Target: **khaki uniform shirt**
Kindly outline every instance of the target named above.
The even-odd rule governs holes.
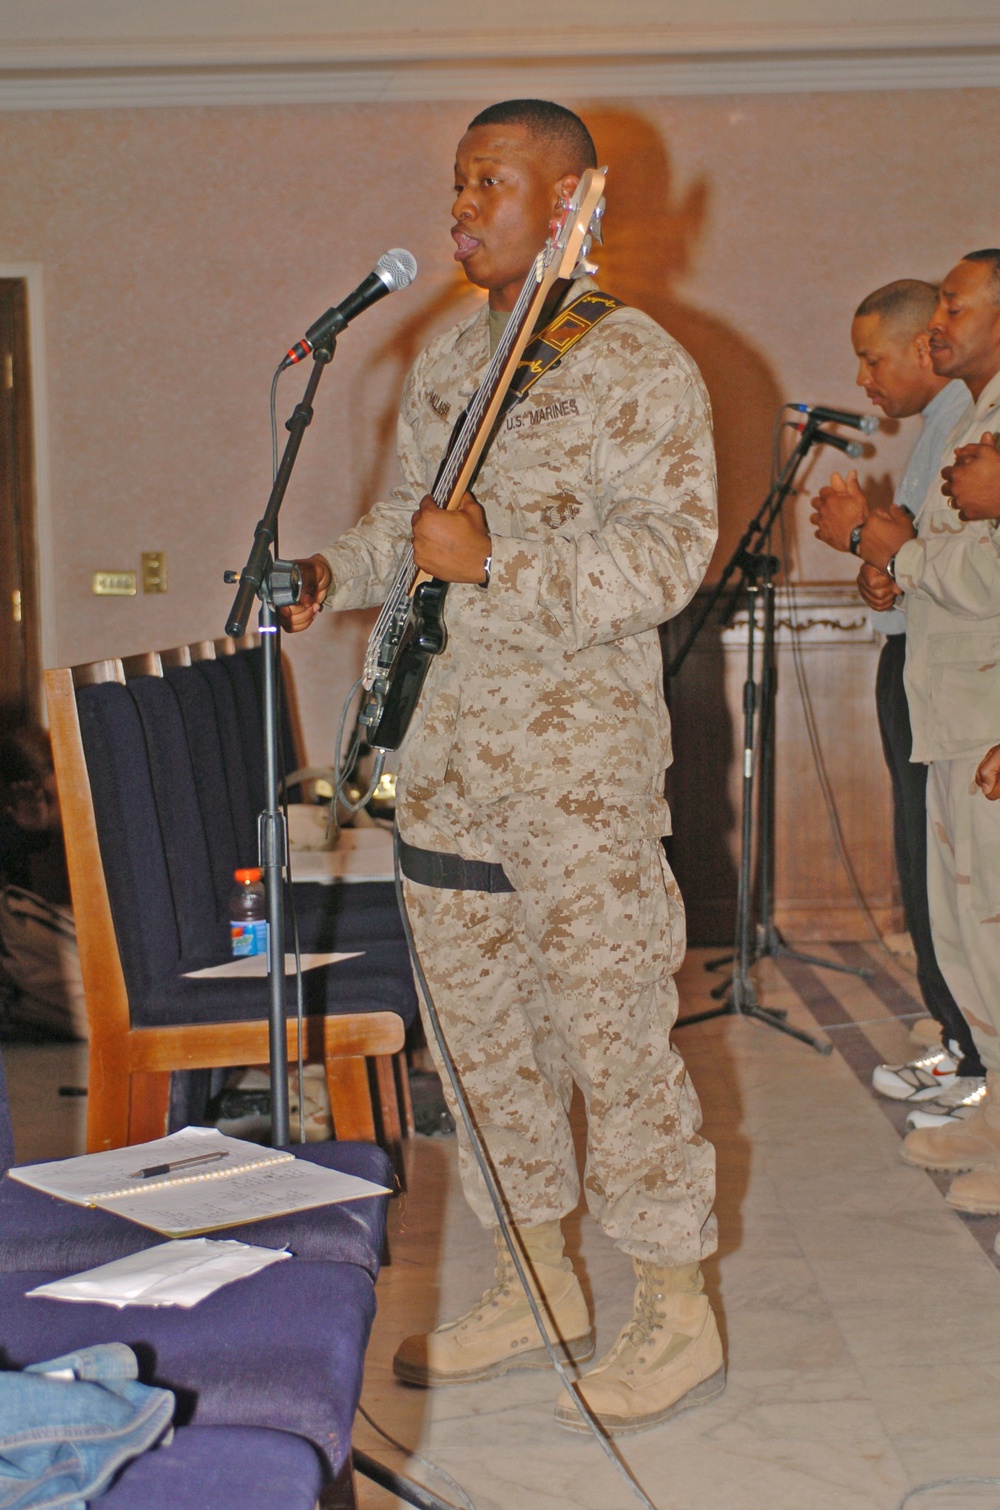
[[[895,561],[896,580],[905,593],[907,647],[904,677],[913,732],[912,761],[929,763],[979,751],[1000,740],[1000,560],[989,521],[963,523],[942,492],[939,471],[931,482],[919,520],[918,538],[901,546]],[[998,373],[958,422],[947,444],[940,466],[951,465],[957,446],[979,440],[984,431],[1000,429],[1000,377]]]
[[[488,588],[453,583],[446,600],[447,648],[432,664],[399,760],[401,801],[448,779],[465,799],[490,803],[514,791],[564,794],[597,787],[645,795],[649,831],[667,832],[662,776],[671,756],[657,624],[682,610],[702,581],[716,537],[715,469],[708,396],[693,360],[645,314],[625,307],[609,315],[544,376],[503,422],[474,486],[492,533],[492,578]],[[406,484],[324,552],[334,576],[328,603],[337,610],[383,602],[411,536],[410,515],[432,485],[456,419],[476,388],[489,361],[488,313],[487,308],[435,340],[417,359],[404,388],[398,430],[399,459]]]

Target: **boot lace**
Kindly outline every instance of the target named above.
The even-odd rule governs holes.
[[[623,1329],[612,1348],[609,1358],[618,1361],[637,1358],[643,1346],[650,1342],[657,1330],[664,1326],[663,1318],[657,1310],[657,1302],[663,1298],[662,1294],[653,1283],[643,1279],[636,1292],[633,1317]]]

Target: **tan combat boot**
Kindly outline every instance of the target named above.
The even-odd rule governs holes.
[[[622,1330],[609,1353],[581,1380],[578,1387],[586,1403],[610,1434],[626,1434],[659,1424],[680,1411],[715,1398],[726,1386],[721,1342],[713,1313],[705,1294],[699,1264],[671,1269],[632,1259],[639,1282],[634,1297],[633,1319]],[[562,1390],[555,1405],[556,1421],[569,1429],[583,1431],[588,1429],[566,1390]]]
[[[411,1336],[402,1342],[392,1362],[395,1376],[408,1383],[426,1387],[483,1380],[501,1375],[514,1368],[549,1368],[549,1358],[501,1232],[495,1229],[497,1251],[496,1284],[485,1292],[468,1313],[428,1334]],[[594,1341],[586,1301],[568,1258],[564,1256],[560,1223],[552,1222],[518,1230],[529,1260],[532,1290],[565,1361],[585,1361],[594,1355]]]
[[[1000,1166],[1000,1074],[992,1070],[987,1073],[987,1091],[985,1097],[972,1115],[965,1120],[948,1122],[943,1126],[917,1128],[905,1137],[901,1146],[901,1156],[905,1162],[920,1168],[956,1173],[983,1165]]]
[[[968,1213],[986,1215],[1000,1214],[1000,1165],[981,1165],[966,1173],[958,1175],[949,1188],[945,1199],[956,1209]]]

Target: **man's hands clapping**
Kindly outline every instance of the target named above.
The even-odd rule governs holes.
[[[895,599],[902,595],[902,591],[886,571],[866,563],[862,567],[857,579],[858,590],[864,602],[875,612],[884,612],[892,609],[895,605]]]
[[[868,503],[858,483],[856,471],[851,470],[846,480],[838,473],[833,473],[829,482],[812,501],[813,511],[809,521],[816,527],[815,532],[818,539],[835,549],[846,552],[850,551],[850,536],[853,529],[865,521],[869,513]]]
[[[942,470],[943,482],[942,491],[949,499],[963,521],[1000,518],[1000,456],[995,435],[986,431],[978,444],[968,444],[957,448],[953,464]]]

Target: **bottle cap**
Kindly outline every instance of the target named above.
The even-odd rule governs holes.
[[[234,873],[234,879],[241,884],[253,884],[261,881],[263,874],[262,868],[246,868],[244,869],[237,869]]]

